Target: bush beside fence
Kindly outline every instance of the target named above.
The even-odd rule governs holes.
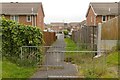
[[[2,27],[1,25],[2,29],[2,55],[6,57],[7,58],[8,58],[12,61],[17,62],[17,60],[21,58],[21,47],[24,46],[41,46],[43,44],[42,33],[40,29],[39,28],[27,25],[22,25],[16,22],[9,20],[4,19],[6,18],[2,18]],[[40,58],[42,54],[39,52],[36,57],[40,59]],[[28,54],[29,57],[29,53],[24,53],[27,54]]]

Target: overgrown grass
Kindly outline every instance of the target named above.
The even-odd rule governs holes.
[[[85,51],[90,50],[92,49],[87,49],[86,46],[87,48],[86,44],[81,44],[77,45],[73,40],[69,38],[65,38],[66,46],[66,50],[71,51],[84,51],[87,50]]]
[[[65,38],[66,46],[66,50],[71,51],[77,50],[77,46],[74,41],[69,38]]]
[[[107,57],[107,64],[112,66],[117,65],[118,65],[118,52],[114,52],[110,53]]]
[[[101,57],[97,58],[94,58],[94,54],[96,53],[90,52],[92,53],[88,52],[90,53],[66,53],[65,57],[66,55],[65,61],[67,62],[71,62],[72,64],[76,64],[78,67],[79,72],[78,75],[80,75],[84,76],[88,78],[117,78],[118,76],[117,72],[118,70],[117,71],[118,67],[118,52],[113,52],[107,55],[104,55],[104,53]],[[74,52],[77,47],[75,43],[70,39],[68,38],[65,39],[66,44],[67,48],[66,46],[66,50],[70,51],[73,50],[74,50]]]
[[[77,46],[74,41],[69,38],[65,38],[66,46],[66,51],[73,51],[77,50]],[[66,58],[65,59],[66,62],[70,62],[75,63],[75,57],[78,57],[74,54],[76,53],[65,53]]]
[[[113,52],[109,53],[107,57],[106,58],[106,66],[107,64],[106,73],[105,71],[104,75],[100,76],[103,78],[105,77],[106,78],[118,78],[118,66],[120,66],[118,63],[118,52],[116,51],[117,52]]]
[[[85,77],[92,78],[118,78],[118,71],[117,73],[118,69],[118,57],[117,52],[112,52],[114,53],[110,53],[108,56],[102,55],[102,56],[98,58],[93,58],[92,60],[92,57],[87,58],[87,54],[85,57],[81,57],[80,56],[81,60],[84,58],[84,63],[77,65],[80,67],[79,70],[80,75],[83,74],[81,75],[85,75]]]
[[[20,67],[13,63],[12,63],[6,59],[5,58],[2,62],[2,78],[29,78],[32,74],[33,76],[33,74],[37,69],[38,68],[32,67]]]

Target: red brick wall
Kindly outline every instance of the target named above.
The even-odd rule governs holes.
[[[26,17],[26,15],[22,15],[20,16],[19,14],[19,23],[27,25],[32,25],[32,20],[31,22],[27,22]],[[10,15],[5,15],[6,20],[7,19],[10,19]]]
[[[96,24],[101,23],[102,23],[102,14],[100,17],[100,15],[96,17]],[[107,17],[106,15],[107,19],[107,22],[109,20],[109,16],[110,16],[110,20],[111,19],[115,17],[114,15],[108,15]]]
[[[90,6],[89,11],[87,17],[86,16],[87,26],[89,26],[94,25],[94,18],[95,16],[93,11],[91,7]],[[92,23],[91,20],[91,16],[92,18]]]
[[[98,23],[102,23],[102,16],[98,16],[100,15],[96,16],[96,25],[98,25]]]
[[[24,14],[23,16],[19,16],[19,23],[27,25],[32,25],[32,20],[31,22],[27,22],[26,17]]]
[[[44,29],[44,17],[41,6],[38,10],[37,21],[37,26],[41,28],[43,31]]]
[[[10,17],[11,16],[8,15],[4,16],[6,19],[10,19]]]
[[[38,12],[38,15],[36,17],[36,26],[40,27],[43,31],[44,29],[44,18],[42,14],[42,12]],[[31,17],[31,22],[27,22],[26,17],[26,15],[19,15],[19,23],[27,25],[32,25],[32,16]],[[10,19],[10,15],[5,15],[6,20],[7,19]],[[34,24],[33,25],[35,25],[35,15],[33,18],[33,22]]]

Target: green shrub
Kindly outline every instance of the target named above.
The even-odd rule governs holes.
[[[4,18],[2,18],[2,27],[1,25],[2,29],[2,55],[8,58],[12,58],[11,59],[16,57],[16,59],[18,58],[19,60],[21,52],[21,51],[20,47],[25,46],[39,46],[43,44],[42,35],[42,33],[40,29],[39,28],[28,25],[23,25],[18,23],[11,20],[8,20]],[[42,54],[41,53],[38,53],[39,56],[40,54],[39,58],[38,56],[39,59],[41,55]],[[15,60],[13,61],[18,61],[16,60]],[[40,50],[39,48],[38,50]]]
[[[64,30],[63,33],[64,31],[64,35],[68,35],[68,30]]]

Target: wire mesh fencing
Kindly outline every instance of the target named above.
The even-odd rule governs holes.
[[[43,51],[41,47],[37,46],[22,46],[21,49],[21,53],[20,58],[21,56],[21,62],[20,60],[21,64],[21,65],[26,66],[34,66],[43,64]]]
[[[22,46],[21,49],[21,53],[20,58],[21,56],[21,61],[22,65],[29,66],[27,65],[32,65],[47,66],[61,66],[62,61],[64,61],[64,53],[60,52],[60,50],[64,49],[58,46],[57,47],[55,46],[56,47],[48,46]]]
[[[35,65],[44,67],[46,72],[46,76],[49,77],[59,77],[72,76],[81,77],[96,78],[103,74],[106,70],[106,52],[104,51],[99,51],[101,52],[95,51],[86,51],[88,50],[81,51],[78,49],[72,50],[67,51],[66,48],[68,49],[67,47],[61,46],[40,46],[42,47],[36,46],[23,46],[21,49],[21,58],[22,64],[29,66],[31,65]],[[97,53],[101,53],[101,56],[95,54]],[[51,71],[52,69],[52,73]]]

